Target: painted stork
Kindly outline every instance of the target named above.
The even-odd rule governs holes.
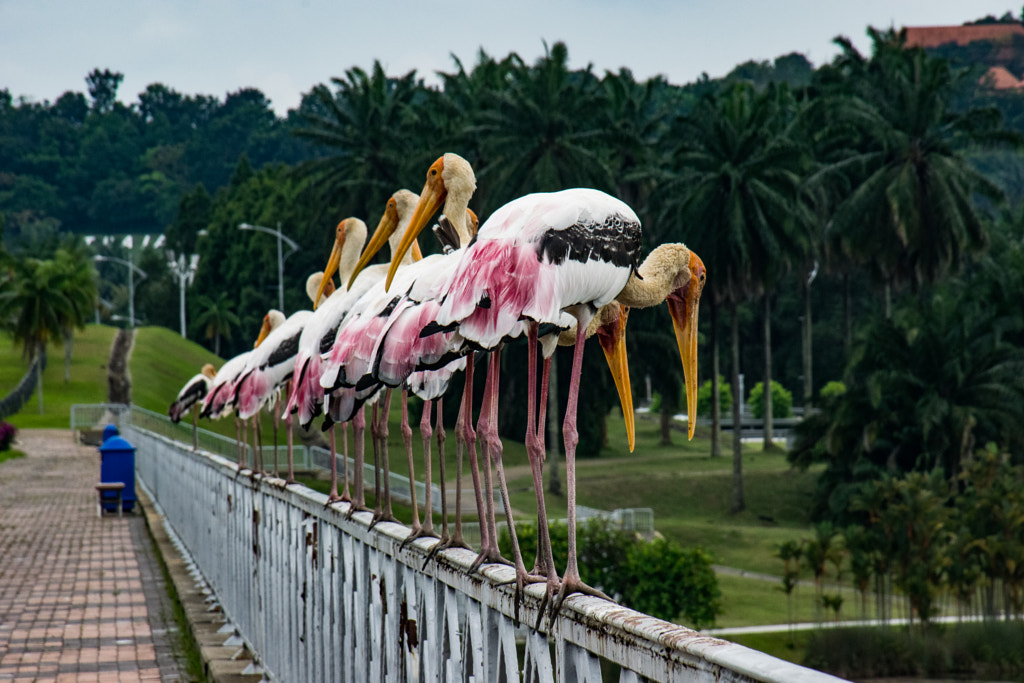
[[[280,311],[270,309],[263,319],[260,332],[255,342],[253,351],[246,351],[226,361],[217,373],[207,394],[203,401],[200,416],[215,419],[220,419],[229,415],[235,410],[236,404],[235,386],[245,369],[251,355],[273,329],[281,325],[286,319]],[[236,431],[239,435],[239,470],[245,469],[247,448],[247,422],[243,423],[236,413]]]
[[[294,313],[267,334],[249,358],[245,369],[236,384],[236,401],[239,417],[244,420],[256,416],[260,411],[273,403],[292,378],[300,338],[305,325],[314,316],[311,310],[301,310]],[[287,440],[288,474],[285,485],[294,483],[294,471],[292,417],[290,413],[286,413],[285,418]],[[306,293],[315,304],[327,285],[321,287],[324,277],[322,272],[310,274],[306,282]],[[275,439],[275,458],[277,446]]]
[[[378,386],[357,388],[344,380],[351,373],[347,365],[353,361],[352,351],[365,354],[364,348],[368,341],[366,329],[379,325],[380,297],[388,264],[363,268],[386,241],[390,240],[393,254],[419,197],[407,190],[399,190],[389,200],[385,211],[358,264],[353,269],[342,272],[342,281],[348,283],[348,290],[336,305],[343,310],[341,321],[336,327],[334,337],[321,345],[322,359],[320,371],[316,378],[322,395],[326,394],[327,425],[353,423],[356,444],[355,493],[348,512],[365,509],[364,487],[362,482],[364,455],[362,443],[365,422],[363,406],[367,400],[374,401],[374,412],[379,412],[376,402]],[[371,421],[375,455],[380,452],[382,436],[386,438],[386,412],[384,419]],[[332,277],[341,260],[332,259],[325,272]],[[420,256],[418,246],[405,256],[407,265]],[[378,511],[381,503],[379,475],[376,483]],[[386,512],[380,510],[382,519],[390,515],[390,504]]]
[[[434,401],[441,401],[455,372],[466,368],[464,353],[449,351],[451,333],[421,337],[420,332],[436,311],[437,305],[435,294],[450,274],[478,226],[476,215],[467,209],[462,220],[453,221],[443,215],[435,229],[444,249],[443,253],[431,255],[403,269],[404,294],[395,301],[390,314],[378,336],[371,354],[373,360],[369,376],[356,382],[378,381],[388,387],[402,389],[402,430],[410,476],[410,497],[413,509],[412,532],[402,543],[408,543],[422,536],[434,536],[430,484],[432,480],[430,442],[434,430],[430,423]],[[424,400],[424,411],[419,425],[423,441],[426,522],[420,525],[416,499],[414,469],[411,442],[412,434],[407,415],[407,401],[409,392]],[[459,524],[454,538],[447,533],[447,499],[442,497],[443,532],[441,546],[464,545]],[[441,409],[439,404],[437,430],[442,482],[445,482],[443,445],[445,438]]]
[[[474,235],[466,222],[468,203],[476,188],[475,176],[469,163],[457,155],[448,153],[431,166],[414,215],[399,247],[400,254],[410,247],[423,227],[442,205],[460,249],[442,261],[435,262],[434,268],[443,268],[442,276],[431,281],[431,291],[424,293],[422,304],[398,326],[392,318],[388,338],[398,338],[390,343],[390,352],[375,343],[373,372],[380,377],[392,376],[388,383],[396,384],[409,375],[415,365],[410,359],[422,360],[426,357],[424,343],[418,339],[424,323],[431,318],[437,307],[436,284],[445,282],[464,254]],[[485,559],[501,561],[493,526],[490,494],[483,496],[484,487],[491,492],[489,466],[484,472],[486,482],[482,485],[476,449],[477,432],[472,428],[472,388],[473,360],[471,350],[461,349],[467,356],[465,363],[465,385],[456,428],[457,480],[456,533],[447,544],[461,544],[461,506],[459,498],[461,494],[461,457],[463,450],[468,450],[478,512],[481,523],[481,552],[476,566]],[[417,272],[406,269],[400,272],[394,283],[396,292],[404,294],[411,292],[417,280]],[[392,264],[384,290],[390,289],[397,267]],[[444,353],[445,343],[433,348],[440,358]],[[388,299],[383,296],[397,308],[403,297]],[[433,550],[447,546],[444,541]],[[378,340],[383,329],[377,332]]]
[[[533,341],[539,324],[562,324],[563,312],[576,318],[576,340],[566,415],[563,424],[567,468],[569,561],[552,608],[556,611],[566,595],[576,591],[607,597],[580,580],[576,556],[575,509],[575,452],[578,441],[576,416],[585,334],[598,311],[623,294],[623,305],[648,305],[668,298],[687,377],[688,407],[694,402],[689,395],[696,384],[696,314],[704,276],[703,263],[691,269],[690,252],[678,244],[685,254],[670,250],[677,256],[656,288],[638,278],[641,224],[630,206],[598,190],[578,188],[559,192],[527,195],[502,206],[485,222],[450,278],[435,322],[440,329],[457,325],[458,334],[468,342],[486,349],[496,348],[506,338],[527,332]],[[417,211],[403,239],[403,247],[415,239],[445,195],[447,154],[432,165]],[[624,346],[625,316],[618,316],[620,330],[609,338],[613,351],[603,344],[625,415],[632,415]],[[501,445],[492,419],[481,430],[498,466],[499,481],[504,485],[500,459]],[[489,371],[484,400],[490,413],[497,398],[497,370]],[[517,582],[529,580],[520,557],[516,558]],[[549,566],[548,596],[558,584],[555,573]],[[544,454],[530,450],[531,466],[539,467]],[[547,519],[539,519],[540,528],[546,531]]]
[[[173,423],[178,423],[185,412],[192,411],[193,415],[192,423],[193,431],[193,450],[197,450],[197,421],[199,404],[209,391],[216,376],[216,370],[212,364],[207,363],[202,367],[201,372],[190,378],[179,392],[176,399],[169,407],[168,415]]]
[[[315,416],[322,412],[323,393],[320,387],[321,355],[333,342],[338,327],[350,301],[347,291],[333,288],[333,273],[340,268],[344,283],[354,266],[367,237],[366,223],[357,218],[346,218],[336,228],[333,248],[315,294],[314,313],[308,318],[299,338],[293,371],[293,379],[284,413],[285,419],[297,411],[299,424],[307,429]],[[337,493],[337,457],[334,423],[327,428],[330,448],[330,465],[332,476],[332,487],[328,497],[328,505],[342,499]],[[344,453],[347,459],[347,422],[343,426]]]

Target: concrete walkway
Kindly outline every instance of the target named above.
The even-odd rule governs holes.
[[[166,587],[141,514],[97,517],[95,484],[99,481],[99,457],[95,448],[77,445],[68,430],[22,430],[15,447],[27,456],[0,463],[0,681],[185,681],[170,642],[174,629]]]

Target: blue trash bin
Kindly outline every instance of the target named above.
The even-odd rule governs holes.
[[[101,483],[121,482],[125,484],[122,494],[122,510],[128,512],[133,510],[136,500],[134,466],[135,448],[121,436],[112,436],[104,441],[99,448],[101,456]],[[104,510],[111,512],[116,512],[116,501],[117,497],[115,492],[103,492],[104,501],[109,498],[109,502],[104,502]]]
[[[104,428],[102,435],[102,442],[106,442],[110,438],[113,436],[118,436],[119,432],[117,426],[113,424],[107,424]]]

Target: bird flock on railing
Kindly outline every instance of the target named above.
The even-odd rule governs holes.
[[[201,417],[220,418],[234,414],[245,444],[247,427],[262,409],[270,409],[287,424],[289,469],[285,485],[294,482],[291,423],[296,418],[305,427],[322,413],[331,451],[331,486],[327,505],[347,504],[346,514],[367,510],[363,481],[365,411],[369,408],[372,446],[379,473],[371,525],[393,519],[388,483],[388,416],[393,392],[400,392],[403,436],[412,486],[414,468],[407,403],[409,392],[425,401],[420,427],[423,443],[427,514],[421,523],[412,488],[413,530],[407,540],[439,536],[429,555],[447,547],[467,547],[462,537],[461,506],[457,503],[453,530],[449,532],[446,496],[442,496],[442,529],[435,531],[430,504],[431,440],[437,438],[441,480],[445,483],[442,401],[455,372],[462,370],[465,382],[456,427],[456,492],[461,492],[462,454],[468,454],[481,530],[480,550],[471,572],[485,563],[509,563],[515,568],[517,596],[528,583],[546,583],[545,599],[554,614],[568,594],[575,592],[607,597],[581,581],[577,563],[575,457],[578,440],[576,416],[585,339],[597,334],[621,401],[631,451],[634,446],[633,410],[625,348],[628,309],[667,302],[684,370],[690,439],[695,426],[697,317],[706,271],[699,257],[681,244],[661,244],[640,264],[641,226],[636,214],[624,202],[597,190],[581,188],[523,196],[497,209],[481,227],[469,206],[476,184],[471,164],[449,152],[430,165],[421,195],[402,189],[393,194],[368,244],[365,222],[348,217],[337,226],[335,243],[324,271],[311,276],[305,284],[314,308],[286,318],[277,310],[268,311],[254,349],[230,359],[216,373],[210,365],[185,385],[169,412],[175,421],[194,406]],[[536,492],[539,539],[536,563],[529,570],[519,550],[502,462],[502,444],[498,434],[499,368],[502,344],[524,335],[528,340],[526,447]],[[563,431],[568,501],[568,564],[561,577],[554,567],[542,486],[548,382],[552,356],[557,345],[575,346]],[[507,561],[499,552],[492,492],[495,472],[512,542],[513,559]],[[347,469],[339,494],[335,429],[340,424],[347,457],[349,423],[353,427],[355,468],[351,489]],[[486,380],[478,421],[472,425],[474,358],[487,355]],[[423,258],[416,240],[431,218],[444,209],[433,229],[443,252]],[[387,242],[392,256],[386,265],[366,265]],[[253,477],[266,473],[256,450]],[[243,444],[238,468],[247,468]]]

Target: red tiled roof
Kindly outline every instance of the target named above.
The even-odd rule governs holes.
[[[1024,82],[1015,77],[1012,73],[1002,66],[994,66],[988,70],[981,80],[982,84],[986,84],[995,89],[1000,90],[1017,89],[1024,88]]]
[[[906,46],[911,47],[933,48],[948,43],[955,43],[961,46],[977,41],[1009,42],[1012,36],[1017,35],[1024,36],[1024,25],[1017,23],[1001,23],[997,24],[989,24],[957,26],[917,27],[906,27]]]

